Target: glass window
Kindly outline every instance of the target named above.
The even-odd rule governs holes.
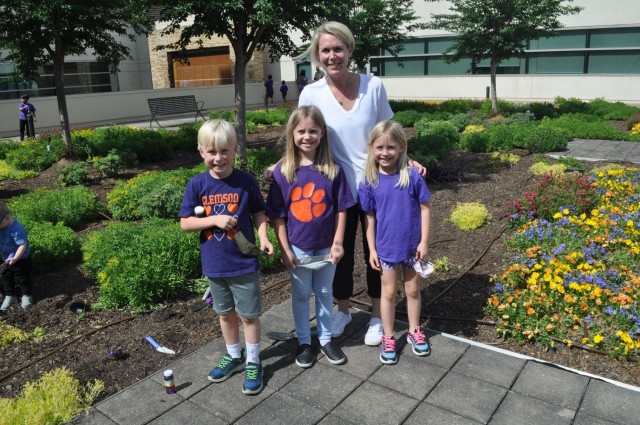
[[[590,38],[590,48],[604,48],[613,47],[617,48],[624,47],[640,47],[640,28],[619,28],[615,29],[606,29],[592,30]]]
[[[423,55],[425,52],[425,40],[421,39],[417,39],[408,42],[402,45],[403,49],[399,54],[399,56],[408,55]],[[388,50],[384,50],[384,56],[392,56]]]
[[[453,37],[445,37],[443,38],[436,38],[427,40],[427,52],[431,54],[438,53],[443,53],[453,45]]]
[[[421,76],[425,75],[425,58],[407,58],[400,61],[393,59],[386,59],[384,65],[384,76]]]
[[[471,64],[471,59],[462,59],[458,62],[452,63],[450,64],[445,62],[442,58],[438,57],[433,57],[428,59],[428,75],[462,75],[467,74],[470,68]]]
[[[589,53],[588,74],[640,74],[640,51],[634,52],[593,52]]]
[[[529,64],[529,74],[580,74],[584,73],[584,60],[585,54],[582,52],[559,52],[557,53],[547,53],[531,54],[528,60]]]
[[[582,30],[580,31],[560,31],[558,37],[543,38],[530,41],[530,45],[529,50],[541,50],[582,48],[586,48],[586,30]]]

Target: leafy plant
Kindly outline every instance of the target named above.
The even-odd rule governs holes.
[[[602,98],[598,98],[591,101],[587,106],[587,111],[588,113],[599,117],[605,120],[626,120],[635,114],[640,114],[640,107],[630,105],[620,102],[610,102],[606,101]]]
[[[0,347],[6,348],[10,345],[18,342],[27,341],[30,336],[25,332],[19,328],[12,325],[0,322]]]
[[[76,228],[96,218],[98,213],[98,207],[96,197],[91,190],[83,186],[74,186],[69,188],[51,190],[47,189],[38,189],[32,192],[9,199],[7,205],[12,213],[20,222],[42,222],[61,223],[72,228]]]
[[[28,232],[28,236],[35,270],[39,272],[58,269],[71,262],[81,259],[81,253],[80,242],[77,238],[75,232],[70,228],[59,222],[55,224],[48,222],[25,222],[24,225]]]
[[[544,118],[540,125],[543,127],[555,129],[564,133],[568,139],[574,138],[593,139],[618,140],[627,140],[629,136],[627,133],[616,129],[605,122],[601,119],[592,115],[575,113],[577,114],[566,114],[554,119]]]
[[[108,208],[115,219],[122,220],[134,220],[153,217],[173,218],[177,217],[186,185],[189,179],[202,171],[203,165],[192,169],[181,169],[159,172],[155,171],[142,173],[125,182],[119,182],[112,191],[107,194]]]
[[[480,227],[490,219],[490,214],[486,207],[480,203],[457,203],[453,209],[451,214],[450,219],[456,226],[462,230],[467,231],[474,230]]]
[[[88,181],[88,165],[84,162],[77,162],[66,165],[60,169],[58,179],[62,186],[67,186],[82,185]]]
[[[20,394],[16,399],[0,398],[0,411],[2,411],[3,423],[18,424],[49,424],[54,425],[68,423],[82,412],[90,408],[93,402],[104,389],[104,383],[99,380],[92,380],[83,388],[70,370],[64,367],[44,373],[38,381],[26,383]]]
[[[176,220],[152,219],[140,223],[118,222],[111,223],[102,230],[93,232],[84,239],[82,247],[85,268],[100,284],[100,295],[95,308],[119,308],[128,306],[137,311],[147,310],[155,307],[174,295],[179,288],[186,286],[188,281],[201,275],[198,234],[183,232]]]
[[[404,127],[413,127],[416,121],[422,118],[422,113],[415,110],[405,110],[394,113],[393,119],[399,123]]]
[[[584,171],[585,169],[585,165],[576,158],[574,157],[566,156],[562,156],[558,158],[557,157],[557,162],[564,165],[568,168],[572,168],[580,171]]]
[[[115,149],[112,149],[107,156],[96,159],[94,163],[94,168],[99,172],[102,177],[114,177],[118,175],[121,168],[123,164],[122,158],[120,157]]]
[[[560,115],[556,108],[554,104],[549,102],[534,102],[529,105],[528,110],[534,115],[536,120],[541,120],[546,117],[552,118],[556,118]]]

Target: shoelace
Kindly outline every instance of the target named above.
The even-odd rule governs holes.
[[[257,380],[258,376],[258,368],[249,368],[251,369],[246,369],[246,378],[249,380]]]
[[[219,363],[217,367],[220,369],[224,369],[225,368],[230,364],[231,364],[234,359],[230,356],[225,355],[221,360]]]
[[[383,350],[386,352],[395,351],[395,340],[391,339],[393,338],[388,338],[384,337],[382,341],[383,346]]]
[[[421,330],[416,330],[416,332],[410,334],[412,339],[413,339],[416,344],[424,344],[426,343],[426,339],[425,334],[420,331]]]

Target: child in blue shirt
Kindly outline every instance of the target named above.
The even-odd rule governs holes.
[[[242,254],[235,240],[236,233],[241,232],[251,243],[255,242],[252,220],[257,229],[260,249],[273,256],[274,249],[267,236],[267,221],[264,200],[254,177],[247,173],[233,168],[233,163],[237,150],[236,132],[232,124],[223,120],[211,120],[204,123],[198,133],[198,148],[201,156],[208,167],[207,171],[194,177],[188,182],[180,210],[180,222],[182,230],[200,233],[201,262],[203,275],[207,277],[214,302],[213,308],[218,313],[227,351],[216,367],[211,370],[208,377],[213,382],[223,382],[235,373],[245,369],[245,378],[242,390],[244,394],[258,394],[263,388],[263,371],[260,359],[261,315],[259,272],[259,262],[258,257]],[[247,352],[240,346],[238,316],[243,324]],[[204,213],[196,217],[195,207],[203,207]]]
[[[286,84],[285,80],[282,80],[280,88],[281,96],[282,94],[283,104],[286,104],[286,99],[288,91],[288,87]]]
[[[32,133],[32,126],[30,126],[30,120],[37,121],[35,111],[36,113],[36,109],[33,104],[29,103],[29,95],[25,95],[21,96],[21,102],[19,105],[19,121],[20,141],[24,141],[25,131],[26,130],[27,137],[33,137],[36,135]]]
[[[16,292],[15,294],[16,285],[20,286],[22,295],[21,306],[25,310],[33,304],[31,290],[32,284],[31,279],[32,263],[26,229],[11,215],[8,208],[4,203],[0,202],[0,255],[4,265],[2,273],[2,277],[4,282],[3,287],[5,298],[0,308],[0,312],[5,313],[11,306],[17,302]]]

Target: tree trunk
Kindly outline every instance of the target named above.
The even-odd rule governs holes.
[[[56,40],[56,48],[53,61],[54,73],[54,85],[56,90],[56,94],[62,137],[66,147],[66,157],[70,156],[73,152],[73,146],[71,140],[71,136],[68,111],[66,99],[64,80],[64,49],[61,45],[59,46]]]
[[[234,67],[235,76],[234,74],[235,104],[236,111],[235,126],[238,144],[238,155],[241,161],[246,161],[246,100],[245,77],[246,62],[245,57],[245,53],[242,48],[235,51],[236,59]]]
[[[498,109],[497,99],[496,84],[496,78],[498,62],[494,59],[491,59],[491,74],[490,79],[491,79],[490,83],[491,89],[491,97],[492,113],[497,115]]]

